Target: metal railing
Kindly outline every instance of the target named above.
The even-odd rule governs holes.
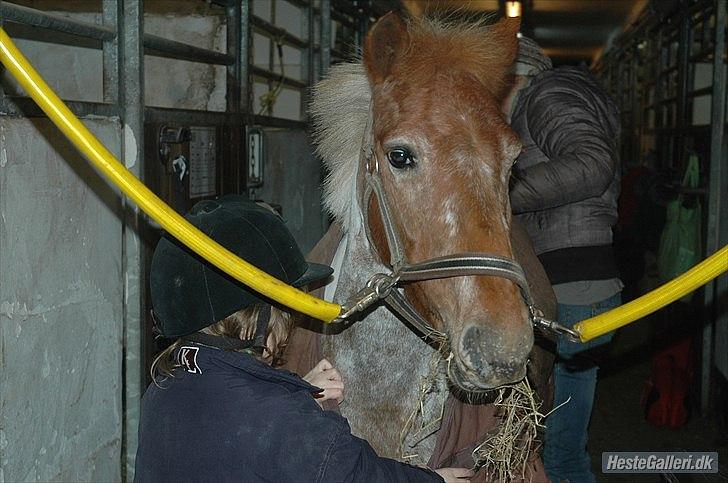
[[[651,140],[659,160],[657,168],[669,170],[679,176],[682,162],[688,152],[699,151],[703,173],[707,173],[707,186],[696,191],[707,207],[705,253],[712,253],[728,241],[728,167],[726,143],[726,46],[726,0],[701,0],[692,2],[678,2],[672,12],[662,17],[646,12],[635,26],[623,35],[598,63],[597,70],[621,109],[623,126],[622,155],[635,162],[642,156],[641,148]],[[710,401],[711,370],[720,352],[712,350],[716,341],[713,327],[728,334],[728,314],[714,305],[722,302],[717,294],[728,292],[728,285],[724,277],[706,286],[704,293],[705,313],[715,312],[715,319],[706,321],[702,326],[701,408],[705,413]],[[709,123],[696,124],[692,114],[696,99],[711,96]],[[695,86],[697,66],[702,64],[712,71],[709,85]]]

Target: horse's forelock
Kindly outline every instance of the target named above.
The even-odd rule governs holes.
[[[410,18],[408,29],[411,41],[409,50],[414,54],[412,61],[431,65],[432,70],[445,66],[449,69],[467,72],[475,77],[496,97],[503,97],[512,82],[511,69],[516,57],[518,45],[517,34],[520,23],[517,19],[502,19],[494,24],[492,15],[466,20],[455,18]]]

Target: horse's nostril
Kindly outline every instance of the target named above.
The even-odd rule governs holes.
[[[478,326],[472,325],[465,329],[461,338],[461,358],[466,367],[478,373],[484,373],[490,368],[486,358],[488,350],[485,347],[486,335],[484,329]]]
[[[532,339],[525,338],[521,341],[517,342],[485,326],[475,324],[471,324],[464,329],[460,342],[460,357],[464,366],[482,376],[496,373],[506,378],[522,372],[529,352]]]

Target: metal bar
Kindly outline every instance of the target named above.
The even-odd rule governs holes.
[[[241,4],[237,1],[227,8],[227,53],[235,58],[235,63],[227,67],[227,84],[226,109],[228,113],[232,113],[233,127],[226,132],[230,142],[223,144],[223,148],[228,150],[227,159],[232,162],[220,163],[221,167],[220,182],[222,186],[222,193],[232,192],[240,194],[244,179],[240,171],[241,166],[239,160],[243,157],[242,147],[243,129],[241,120],[241,89],[240,82],[243,58],[241,54],[240,41],[241,17]],[[231,171],[226,174],[225,169]]]
[[[321,0],[320,29],[320,34],[321,38],[320,43],[320,77],[323,77],[327,73],[331,63],[331,37],[332,33],[331,24],[331,0]]]
[[[302,8],[307,8],[311,6],[312,5],[310,1],[306,0],[285,0],[289,3],[295,6]]]
[[[142,266],[142,243],[139,235],[141,225],[138,207],[125,200],[122,246],[122,272],[124,276],[123,361],[124,387],[122,405],[124,420],[122,435],[123,458],[122,471],[122,481],[132,480],[138,439],[138,431],[141,395],[145,384],[142,356],[142,323],[145,319],[144,298],[145,293]],[[144,30],[143,15],[143,0],[125,0],[120,2],[119,27],[119,99],[122,112],[122,158],[126,167],[143,181],[144,131],[144,52],[142,34]]]
[[[31,98],[24,97],[5,96],[0,102],[0,115],[5,115],[17,117],[46,117],[43,112]],[[86,117],[91,115],[109,117],[120,117],[120,111],[119,106],[112,104],[77,101],[64,101],[74,114],[79,117]]]
[[[268,72],[274,72],[275,68],[275,59],[276,45],[273,39],[267,36],[268,44]],[[274,102],[264,105],[261,98],[261,110],[257,113],[262,114],[271,115],[274,107]],[[270,19],[274,24],[276,21],[276,1],[272,1],[270,5]],[[267,84],[268,92],[272,92],[274,89],[273,79],[269,79]],[[255,71],[253,69],[253,75],[255,75]],[[251,26],[252,24],[252,16],[251,18]],[[280,75],[284,75],[282,71]]]
[[[5,2],[0,2],[0,14],[5,20],[48,29],[79,36],[99,40],[110,40],[116,38],[116,29],[105,25],[100,25],[71,19],[54,14],[31,8]]]
[[[216,126],[234,126],[236,117],[235,113],[196,110],[165,108],[148,106],[144,108],[145,120],[148,123],[172,123],[179,122],[182,118],[186,123]]]
[[[259,17],[253,15],[250,20],[252,26],[263,33],[267,33],[275,38],[274,40],[279,40],[284,44],[301,49],[307,48],[308,44],[307,42],[287,32],[286,30],[276,26]]]
[[[658,127],[647,129],[646,128],[645,133],[650,134],[704,134],[709,132],[711,127],[708,123],[704,125],[698,125],[686,126],[681,129],[670,127]]]
[[[101,41],[93,38],[79,36],[67,33],[20,23],[9,22],[5,24],[5,31],[13,38],[31,40],[45,43],[92,49],[102,49],[105,41]]]
[[[676,67],[678,68],[677,77],[677,91],[676,95],[677,101],[677,118],[675,123],[679,129],[689,124],[687,105],[688,100],[687,93],[689,88],[688,83],[689,60],[691,40],[690,23],[690,16],[684,14],[680,19],[679,42]],[[685,148],[685,140],[681,135],[674,140],[676,152],[679,159],[683,156],[683,151]]]
[[[253,118],[254,124],[259,126],[280,128],[293,129],[307,129],[307,124],[303,121],[299,121],[262,115],[255,115]]]
[[[704,88],[694,90],[687,93],[687,97],[698,97],[706,95],[711,95],[713,91],[713,86],[709,86]]]
[[[107,103],[118,103],[119,88],[118,37],[114,36],[115,38],[103,41],[103,64],[102,68],[103,74],[103,100]],[[104,26],[111,28],[115,31],[118,23],[118,16],[119,4],[117,0],[102,0],[102,20]]]
[[[305,9],[301,18],[301,31],[306,33],[307,47],[302,53],[301,58],[301,78],[305,79],[308,86],[313,86],[314,82],[314,39],[314,24],[315,18],[312,7],[304,7]],[[301,92],[300,101],[300,106],[301,118],[304,119],[307,117],[307,112],[306,107],[309,103],[309,89],[305,89]]]
[[[235,64],[235,57],[232,55],[189,45],[184,43],[163,38],[152,34],[144,34],[143,43],[147,54],[173,58],[195,62],[229,66]]]
[[[283,83],[283,85],[298,89],[304,89],[308,87],[306,83],[286,76],[281,76],[281,75],[259,67],[255,66],[251,66],[250,70],[253,76],[261,78],[268,80],[272,82],[277,82],[279,81]]]
[[[706,241],[706,253],[710,254],[716,251],[728,237],[728,221],[724,218],[728,213],[725,189],[728,187],[728,169],[725,165],[724,138],[725,128],[726,78],[724,56],[726,45],[725,31],[726,27],[726,1],[718,0],[715,3],[715,33],[713,59],[713,87],[711,117],[711,139],[707,234]],[[710,385],[714,354],[713,349],[713,324],[728,324],[728,315],[725,311],[721,314],[716,305],[721,301],[717,295],[719,288],[726,288],[725,280],[712,282],[705,287],[705,298],[706,314],[710,317],[712,308],[715,315],[715,320],[709,320],[703,325],[702,344],[701,399],[701,413],[706,414],[710,405]]]
[[[228,7],[227,12],[226,32],[227,42],[227,54],[234,58],[234,62],[227,66],[227,77],[226,108],[228,112],[240,112],[240,98],[241,94],[240,89],[240,79],[243,59],[240,50],[240,31],[241,9],[240,5],[237,1],[235,5]]]
[[[245,0],[241,0],[240,29],[239,28],[240,43],[241,71],[240,75],[241,107],[241,111],[248,119],[252,112],[252,88],[250,68],[252,64],[252,30],[250,22],[251,14],[249,1]],[[247,121],[246,124],[251,124]]]

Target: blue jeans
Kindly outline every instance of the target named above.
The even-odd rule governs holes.
[[[571,483],[591,483],[596,481],[591,469],[591,461],[587,451],[588,427],[592,411],[597,378],[597,366],[591,357],[593,349],[610,341],[614,333],[610,333],[583,344],[569,341],[562,337],[557,342],[557,358],[554,370],[554,408],[572,399],[547,417],[543,461],[548,477],[555,482],[567,480]],[[622,300],[619,293],[603,301],[587,305],[576,305],[558,304],[558,321],[562,324],[571,327],[578,322],[619,306]]]

